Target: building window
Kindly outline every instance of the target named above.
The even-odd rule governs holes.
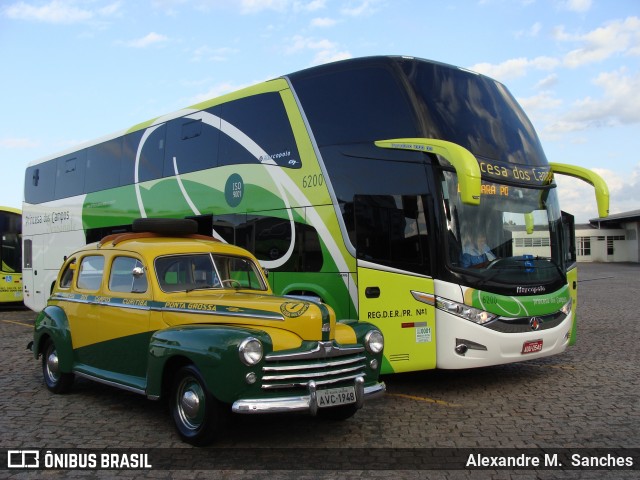
[[[550,241],[549,237],[527,237],[523,238],[515,238],[515,247],[546,247],[550,246]]]
[[[591,237],[576,237],[577,249],[577,256],[591,256]]]
[[[625,236],[607,236],[607,255],[614,255],[614,241],[623,240],[625,240]]]

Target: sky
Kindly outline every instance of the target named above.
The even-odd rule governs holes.
[[[594,170],[607,181],[611,195],[611,214],[640,209],[640,0],[136,0],[0,0],[0,164],[1,172],[0,205],[21,208],[25,167],[32,161],[207,99],[292,72],[332,61],[374,55],[408,55],[451,64],[486,74],[505,84],[533,122],[549,161],[574,164]],[[578,180],[556,176],[562,209],[575,215],[578,224],[598,216],[592,187]]]

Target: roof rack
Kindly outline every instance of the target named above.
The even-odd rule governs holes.
[[[163,234],[152,232],[126,232],[124,233],[117,233],[106,236],[98,242],[98,248],[101,248],[109,243],[113,246],[115,246],[125,241],[149,238],[181,238],[203,240],[218,242],[221,241],[213,237],[199,234]]]

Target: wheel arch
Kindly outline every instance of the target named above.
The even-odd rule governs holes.
[[[33,352],[35,359],[39,358],[43,351],[44,347],[49,339],[54,343],[58,352],[60,371],[67,373],[72,371],[73,359],[73,351],[72,340],[67,317],[63,309],[56,306],[48,306],[39,313],[35,322]]]
[[[153,336],[150,343],[147,378],[147,397],[156,399],[165,396],[170,389],[173,376],[183,366],[192,364],[200,371],[210,393],[223,403],[231,403],[237,399],[238,392],[246,386],[244,377],[250,369],[240,361],[238,347],[243,340],[249,337],[255,337],[262,342],[265,354],[272,350],[271,337],[265,332],[255,328],[218,325],[192,325],[171,328],[156,332]]]

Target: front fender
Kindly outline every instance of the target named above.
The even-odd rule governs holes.
[[[46,339],[50,337],[55,344],[58,352],[59,366],[60,371],[66,373],[71,372],[73,361],[73,351],[71,334],[67,317],[63,309],[57,306],[46,306],[38,315],[35,321],[33,349],[33,354],[36,359],[41,355]]]
[[[151,337],[149,350],[147,396],[156,398],[162,395],[164,381],[171,381],[171,378],[165,378],[165,373],[171,371],[169,364],[176,359],[185,359],[199,369],[206,383],[207,389],[219,400],[226,403],[232,403],[250,388],[244,379],[248,372],[260,369],[259,365],[251,367],[244,364],[240,359],[238,347],[243,340],[249,337],[254,337],[262,342],[265,355],[273,350],[272,341],[268,334],[260,330],[233,326],[209,325],[184,325],[158,331]]]

